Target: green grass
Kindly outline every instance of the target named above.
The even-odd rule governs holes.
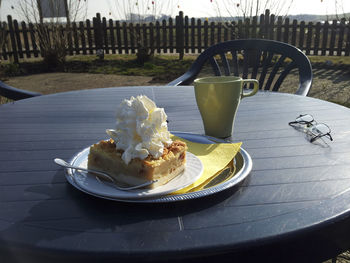
[[[115,54],[106,54],[104,60],[99,60],[96,55],[84,55],[68,56],[64,67],[57,69],[53,72],[83,73],[104,74],[110,74],[134,76],[143,76],[152,77],[153,81],[159,83],[167,83],[186,72],[197,56],[195,55],[186,55],[183,60],[179,60],[177,55],[170,54],[162,55],[156,55],[143,65],[138,64],[134,54],[119,55]],[[348,78],[340,78],[346,76],[350,70],[350,57],[338,56],[308,56],[314,69],[314,86],[312,91],[320,93],[309,95],[313,96],[322,95],[321,99],[328,100],[350,108],[347,92],[345,97],[340,98],[334,94],[335,85],[343,94],[345,91],[343,87]],[[4,74],[0,76],[0,80],[15,76],[26,75],[48,72],[42,60],[37,58],[32,60],[25,60],[19,65],[6,62],[1,64],[1,70]],[[319,89],[320,85],[324,85],[324,89]]]
[[[177,56],[169,55],[157,55],[151,58],[151,60],[141,65],[136,61],[136,55],[105,55],[104,60],[100,60],[94,55],[78,55],[76,56],[67,57],[64,67],[58,68],[54,71],[57,72],[82,73],[105,74],[111,74],[135,76],[150,76],[159,81],[164,80],[172,79],[184,73],[188,69],[195,59],[195,56],[187,56],[184,60],[179,60]],[[41,60],[35,60],[22,62],[19,66],[9,63],[4,63],[3,66],[5,75],[9,77],[30,74],[42,73],[47,72],[47,69]]]
[[[13,101],[9,99],[4,97],[0,96],[0,105],[3,104],[8,103]]]
[[[179,76],[187,70],[196,58],[196,55],[186,55],[183,60],[179,60],[177,55],[156,55],[143,65],[138,64],[136,61],[136,55],[132,54],[121,55],[111,54],[106,54],[104,60],[100,60],[94,55],[85,55],[67,56],[66,62],[64,66],[55,70],[57,72],[85,73],[104,74],[132,75],[145,76],[149,76],[159,80],[172,78],[172,76]],[[34,59],[30,60],[26,59],[19,66],[8,62],[2,62],[4,74],[8,77],[47,72],[47,68],[44,64],[41,59]],[[350,67],[350,57],[338,56],[309,56],[310,61],[314,67],[325,66],[338,67]]]
[[[151,76],[156,76],[181,72],[185,72],[195,59],[192,56],[180,61],[176,56],[155,56],[149,61],[141,65],[137,63],[135,55],[105,55],[104,60],[99,60],[94,56],[76,56],[67,58],[66,69],[69,72],[81,72],[94,73],[111,74],[128,75]]]
[[[312,64],[321,63],[325,63],[330,62],[337,65],[350,65],[350,57],[340,56],[309,56],[309,58]]]

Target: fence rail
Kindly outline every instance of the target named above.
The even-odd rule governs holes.
[[[317,23],[285,19],[271,15],[267,9],[265,14],[250,19],[227,22],[210,22],[185,16],[180,12],[175,21],[171,18],[153,23],[137,24],[108,20],[98,14],[93,19],[78,23],[73,22],[69,28],[61,26],[62,32],[69,29],[66,54],[71,55],[80,54],[84,55],[95,54],[101,50],[106,54],[125,54],[136,53],[140,45],[151,49],[156,53],[177,53],[181,56],[191,53],[199,53],[211,45],[232,39],[253,38],[271,39],[288,43],[296,46],[308,55],[350,56],[350,23],[344,19],[340,21],[335,20],[331,22]],[[8,16],[6,22],[0,23],[0,30],[5,30],[5,44],[0,52],[0,59],[13,61],[17,63],[22,59],[42,56],[35,25],[17,21]]]

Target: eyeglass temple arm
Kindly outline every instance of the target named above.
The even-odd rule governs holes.
[[[308,125],[312,124],[313,121],[309,122],[310,121],[293,121],[288,123],[289,125],[298,124],[304,124]]]
[[[333,139],[330,133],[325,133],[327,134],[321,134],[316,136],[312,138],[311,139],[310,141],[311,143],[320,138],[324,136],[328,136],[331,141],[333,141]]]

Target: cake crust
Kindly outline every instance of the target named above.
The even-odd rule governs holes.
[[[164,147],[162,156],[158,158],[154,158],[152,155],[148,155],[144,160],[137,158],[132,159],[127,165],[122,159],[122,155],[124,151],[116,148],[115,142],[112,138],[106,141],[101,141],[91,146],[88,158],[88,168],[103,171],[109,174],[119,183],[123,185],[137,185],[152,180],[156,180],[158,181],[146,188],[153,188],[165,184],[181,173],[185,169],[187,144],[179,140],[174,141],[169,146]]]

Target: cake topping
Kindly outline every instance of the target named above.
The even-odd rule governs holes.
[[[130,100],[125,99],[117,108],[116,121],[116,126],[114,130],[107,130],[107,134],[113,139],[115,140],[117,149],[125,150],[123,151],[122,158],[127,165],[131,159],[136,158],[145,159],[149,154],[158,159],[163,153],[164,146],[168,146],[172,143],[166,122],[167,116],[163,108],[158,108],[154,102],[144,95],[141,95],[136,97],[131,97]]]

